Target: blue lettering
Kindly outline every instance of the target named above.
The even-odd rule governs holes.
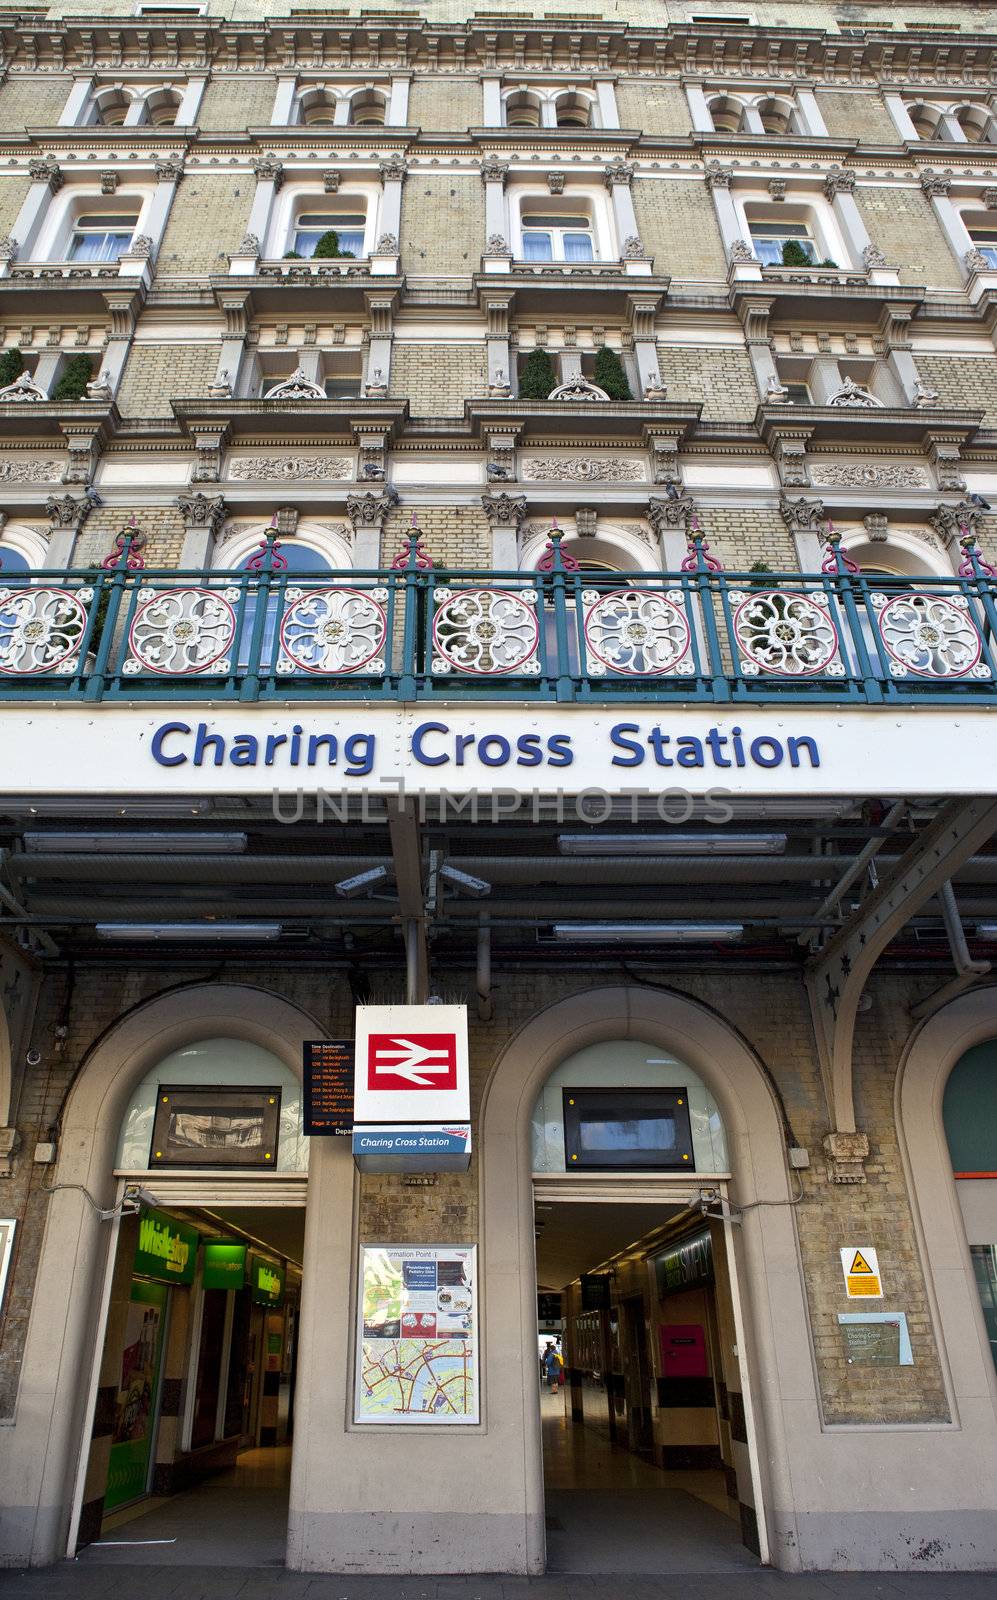
[[[815,740],[809,736],[790,736],[787,741],[791,767],[797,768],[800,764],[799,755],[801,748],[805,748],[810,759],[811,768],[820,768],[820,757],[818,747]]]
[[[174,734],[181,734],[190,735],[191,729],[188,724],[181,722],[171,722],[162,725],[155,731],[151,743],[151,749],[153,757],[157,763],[167,767],[173,767],[185,764],[188,758],[184,753],[169,755],[164,753],[163,747],[165,739]]]
[[[371,734],[353,734],[344,741],[343,753],[347,764],[344,772],[349,776],[367,776],[373,771],[376,743],[375,736]]]
[[[436,767],[449,763],[450,757],[446,754],[431,756],[424,750],[423,741],[428,735],[436,733],[447,735],[450,729],[447,725],[437,722],[428,722],[419,725],[414,731],[412,737],[412,753],[415,760],[422,764]]]
[[[784,753],[781,743],[775,738],[768,736],[759,736],[750,743],[750,754],[753,761],[761,767],[771,769],[779,766],[782,762]]]

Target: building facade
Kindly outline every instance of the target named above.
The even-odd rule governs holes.
[[[984,1568],[997,1564],[997,985],[997,802],[991,734],[997,694],[997,42],[992,7],[910,4],[549,0],[544,14],[404,0],[383,10],[102,2],[0,12],[0,1203],[5,1288],[0,1356],[0,1560],[53,1563],[257,1451],[279,1453],[287,1508],[274,1547],[294,1568],[348,1572],[540,1571],[578,1532],[545,1471],[542,1427],[578,1429],[710,1509],[702,1544],[785,1569]],[[304,1047],[352,1040],[357,1005],[435,1000],[469,1008],[470,1165],[382,1172],[341,1139],[302,1134]],[[431,1341],[468,1322],[425,1381],[404,1371],[402,1320],[431,1275]],[[567,1381],[559,1415],[537,1389],[537,1327],[561,1336]],[[388,1343],[406,1399],[376,1407]]]

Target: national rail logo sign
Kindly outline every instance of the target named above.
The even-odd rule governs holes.
[[[357,1063],[354,1119],[356,1124],[466,1122],[469,1117],[467,1022],[466,1006],[399,1006],[362,1006],[357,1008],[355,1046]]]

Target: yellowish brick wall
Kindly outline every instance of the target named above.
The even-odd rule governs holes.
[[[918,190],[859,185],[855,190],[856,199],[873,242],[884,252],[889,262],[899,266],[901,283],[957,288],[962,286],[962,274],[935,218],[929,200]]]
[[[830,135],[835,137],[856,139],[860,142],[895,144],[900,142],[900,135],[878,91],[851,92],[827,89],[816,91],[816,98]]]
[[[128,525],[133,513],[137,527],[146,538],[141,553],[147,568],[178,566],[184,537],[184,525],[179,509],[171,505],[152,507],[125,508],[105,505],[91,513],[76,544],[75,563],[79,568],[98,565],[113,551],[116,535]]]
[[[17,131],[26,127],[51,127],[57,124],[66,104],[72,83],[71,77],[47,73],[35,75],[13,75],[0,88],[0,127],[6,132]]]
[[[419,344],[395,343],[392,360],[390,389],[391,397],[409,398],[413,416],[461,416],[465,398],[482,396],[487,390],[487,367],[485,345]]]
[[[797,570],[799,565],[793,541],[779,512],[775,507],[748,509],[712,506],[696,496],[701,524],[710,547],[710,554],[720,559],[727,570],[743,572],[749,570],[755,562],[763,562],[775,572]]]
[[[9,234],[30,186],[28,179],[18,177],[4,178],[0,185],[0,236]]]
[[[419,506],[417,516],[425,550],[436,566],[457,566],[470,567],[491,565],[491,536],[487,518],[481,506]],[[389,564],[400,551],[411,530],[412,507],[401,505],[390,513],[386,519],[382,539],[382,562]]]
[[[692,121],[686,96],[681,87],[673,83],[657,80],[625,81],[621,79],[616,83],[616,98],[621,127],[656,134],[673,134],[684,135],[690,131]]]
[[[726,278],[727,265],[712,200],[704,182],[642,179],[633,183],[633,199],[641,237],[648,252],[653,256],[656,271],[677,278]]]
[[[708,421],[747,421],[754,418],[759,401],[758,390],[746,349],[731,348],[668,346],[658,344],[659,366],[671,401],[703,403],[703,420]]]
[[[126,364],[118,397],[118,406],[123,416],[150,418],[172,416],[170,399],[182,397],[204,397],[217,369],[220,346],[184,344],[156,345],[134,345]]]
[[[245,234],[255,183],[252,177],[213,176],[197,173],[185,177],[177,190],[157,262],[158,273],[225,274],[228,269],[226,254],[235,251]]]
[[[997,427],[997,359],[993,356],[978,357],[932,356],[918,354],[916,358],[919,371],[924,382],[939,393],[941,406],[985,408],[984,427]]]
[[[470,127],[481,127],[483,123],[483,93],[481,84],[477,79],[433,78],[427,74],[414,77],[410,90],[408,114],[408,124],[426,131],[463,131]]]
[[[468,276],[480,269],[480,261],[485,245],[484,187],[478,174],[467,177],[422,174],[410,173],[403,189],[400,247],[402,272],[417,274]]]
[[[251,127],[270,126],[277,84],[273,76],[240,73],[236,76],[212,78],[206,86],[198,116],[198,125],[202,130],[236,132]]]

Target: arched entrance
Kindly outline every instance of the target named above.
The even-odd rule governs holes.
[[[793,1566],[793,1513],[780,1408],[778,1363],[790,1359],[801,1373],[810,1366],[806,1318],[798,1269],[790,1193],[779,1112],[762,1068],[745,1041],[706,1007],[682,995],[622,985],[593,990],[553,1005],[525,1026],[508,1046],[488,1081],[482,1116],[482,1156],[487,1272],[518,1283],[518,1295],[490,1295],[486,1313],[488,1342],[511,1352],[500,1370],[492,1363],[489,1409],[520,1421],[528,1570],[543,1571],[546,1563],[545,1512],[537,1338],[533,1112],[541,1089],[563,1061],[612,1040],[657,1047],[660,1059],[683,1064],[715,1103],[725,1134],[730,1173],[709,1187],[726,1190],[743,1213],[739,1226],[720,1225],[734,1289],[731,1312],[742,1386],[744,1457],[743,1502],[754,1516],[763,1560],[778,1540],[780,1565]],[[644,1197],[628,1182],[629,1203],[661,1202],[666,1184],[647,1173]],[[676,1173],[674,1211],[699,1195],[694,1175]],[[582,1179],[570,1170],[562,1174],[562,1202],[584,1203]],[[552,1173],[541,1184],[545,1199],[557,1186]]]
[[[99,1039],[80,1069],[62,1118],[59,1160],[54,1172],[18,1396],[18,1427],[6,1437],[3,1469],[6,1482],[17,1484],[24,1564],[46,1564],[72,1552],[85,1499],[91,1440],[110,1397],[102,1381],[101,1362],[108,1309],[113,1299],[123,1176],[117,1176],[125,1120],[139,1087],[159,1065],[207,1038],[240,1041],[268,1055],[295,1081],[300,1077],[301,1045],[306,1038],[321,1038],[324,1030],[304,1011],[262,990],[239,985],[198,985],[169,992],[139,1006]],[[209,1200],[232,1203],[233,1195],[217,1175],[182,1169],[155,1172],[152,1199],[179,1206],[181,1178],[186,1205],[199,1209]],[[292,1182],[303,1195],[305,1178],[277,1171],[254,1178],[257,1201],[261,1184],[272,1185],[262,1197],[271,1202]]]

